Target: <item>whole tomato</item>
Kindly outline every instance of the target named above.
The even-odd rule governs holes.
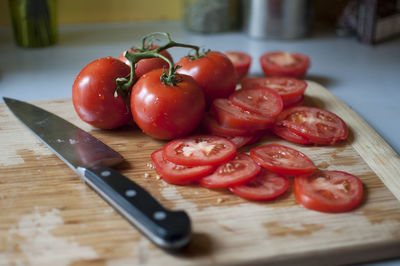
[[[97,59],[85,66],[78,75],[75,80],[72,89],[72,99],[74,107],[79,117],[84,121],[95,127],[103,129],[111,129],[119,127],[131,120],[131,115],[128,106],[121,95],[114,96],[116,88],[116,78],[127,76],[130,72],[130,67],[119,60],[111,57]]]
[[[136,78],[140,77],[144,74],[152,70],[162,68],[168,69],[169,65],[166,61],[160,58],[150,58],[146,59],[143,59],[136,63],[135,68],[135,74]],[[153,50],[158,48],[160,46],[152,45],[145,49],[141,49],[137,48],[129,49],[128,51],[132,53],[139,53],[146,50]],[[125,50],[124,52],[123,52],[119,55],[118,59],[130,66],[130,62],[129,61],[124,55]],[[164,50],[159,53],[168,59],[173,63],[173,61],[172,57],[168,51]]]
[[[179,73],[188,75],[193,77],[203,90],[205,97],[207,106],[210,106],[213,100],[217,98],[227,98],[235,89],[237,80],[235,68],[229,58],[221,52],[214,51],[210,51],[199,57],[194,59],[191,57],[184,57],[176,64],[182,66],[176,71]]]
[[[192,77],[181,74],[176,74],[182,80],[174,85],[166,85],[159,79],[163,73],[163,69],[157,69],[143,75],[135,84],[132,89],[131,98],[131,111],[135,122],[144,132],[154,138],[161,139],[171,139],[189,134],[198,126],[202,119],[205,111],[205,104],[204,95],[200,87]]]

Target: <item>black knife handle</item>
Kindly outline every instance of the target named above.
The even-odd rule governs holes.
[[[191,225],[189,216],[183,211],[172,211],[165,208],[143,188],[126,177],[111,168],[103,166],[97,166],[92,168],[78,168],[79,175],[83,178],[85,182],[99,194],[124,217],[132,224],[136,227],[153,242],[160,247],[167,249],[178,249],[184,246],[189,242],[191,234]]]

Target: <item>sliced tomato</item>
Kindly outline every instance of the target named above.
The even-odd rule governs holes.
[[[287,77],[266,77],[262,78],[244,78],[241,82],[242,88],[259,87],[259,86],[263,87],[267,87],[274,90],[282,97],[283,103],[285,107],[294,102],[298,101],[301,97],[305,91],[308,85],[305,81],[298,79]]]
[[[315,171],[317,167],[314,164],[307,156],[299,151],[289,147],[279,144],[274,143],[254,148],[250,150],[250,156],[259,164],[263,167],[271,171],[279,174],[286,175],[294,176],[307,174]]]
[[[179,138],[171,141],[164,146],[163,151],[163,155],[165,159],[179,165],[191,166],[212,165],[216,165],[224,163],[228,161],[236,155],[236,147],[234,143],[223,137],[211,135],[196,135],[183,138]]]
[[[276,123],[277,125],[281,125],[286,127],[293,132],[306,138],[310,141],[316,144],[321,144],[325,145],[329,144],[333,144],[339,141],[346,139],[348,135],[348,128],[344,121],[338,116],[333,113],[326,110],[314,107],[300,106],[296,106],[284,110],[278,117]]]
[[[258,174],[261,169],[251,157],[243,153],[237,153],[235,158],[217,167],[215,171],[212,174],[199,179],[199,184],[205,187],[214,188],[227,187],[243,183],[249,180],[253,177]]]
[[[214,171],[215,167],[210,165],[189,167],[189,166],[178,165],[164,159],[163,154],[163,150],[161,149],[155,151],[151,154],[151,158],[157,172],[162,178],[165,182],[172,184],[184,184],[200,178],[206,176]]]
[[[260,63],[265,74],[268,76],[288,77],[299,78],[299,79],[304,77],[307,71],[310,66],[310,60],[308,56],[301,54],[297,53],[279,52],[273,52],[264,54],[260,58]]]
[[[274,173],[262,168],[260,172],[254,177],[246,183],[229,187],[230,191],[239,196],[246,199],[251,200],[268,200],[273,199],[285,193],[289,187],[290,184],[288,178],[278,174]]]
[[[217,120],[222,124],[228,127],[242,129],[249,131],[253,131],[269,129],[272,125],[274,121],[274,117],[261,115],[236,105],[231,101],[227,99],[216,99],[213,103],[211,109]]]
[[[215,119],[213,115],[209,114],[206,114],[203,119],[203,125],[206,131],[211,134],[225,137],[228,136],[247,136],[253,134],[253,131],[251,131],[244,129],[230,127],[224,124],[220,123]]]
[[[290,130],[286,127],[281,125],[276,124],[272,127],[272,131],[278,136],[286,140],[294,143],[306,145],[310,144],[314,144],[306,138]]]
[[[279,94],[275,91],[266,87],[254,87],[246,89],[238,90],[231,94],[229,98],[233,104],[251,112],[261,115],[265,117],[274,118],[282,111],[283,107],[283,103],[282,99]]]
[[[226,137],[235,144],[237,148],[240,148],[244,146],[252,144],[258,141],[262,136],[262,134],[260,133],[255,133],[254,135],[246,136],[236,136]]]
[[[237,78],[239,81],[244,77],[246,76],[249,70],[252,60],[251,56],[248,54],[243,52],[233,51],[227,51],[229,52],[225,52],[225,54],[232,62],[235,68],[237,74]]]
[[[284,109],[290,108],[291,107],[303,105],[305,98],[305,96],[303,95],[301,95],[297,97],[292,99],[285,102],[284,103]]]
[[[360,205],[363,197],[363,185],[359,178],[346,172],[338,171],[317,171],[309,175],[299,176],[295,178],[294,187],[295,199],[306,208],[322,212],[335,213],[352,211]]]

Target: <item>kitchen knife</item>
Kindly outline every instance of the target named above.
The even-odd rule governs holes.
[[[183,211],[172,211],[165,208],[145,190],[131,180],[109,167],[124,161],[121,155],[91,135],[65,120],[51,113],[31,104],[14,99],[3,97],[5,103],[17,118],[26,126],[64,162],[75,171],[78,176],[101,196],[123,216],[153,242],[161,248],[175,250],[184,246],[189,242],[191,234],[191,226],[189,216]]]

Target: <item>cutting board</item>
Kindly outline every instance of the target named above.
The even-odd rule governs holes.
[[[144,187],[168,208],[186,210],[192,219],[193,231],[192,241],[181,253],[171,254],[157,248],[143,236],[95,193],[78,179],[74,172],[53,154],[16,120],[3,103],[0,108],[0,265],[173,265],[219,265],[272,263],[318,265],[353,263],[396,257],[400,257],[400,157],[363,119],[318,83],[309,82],[305,104],[324,108],[341,116],[349,126],[350,134],[345,142],[330,147],[296,145],[266,134],[258,143],[242,149],[245,153],[252,147],[274,142],[280,143],[296,148],[309,156],[320,169],[347,171],[359,177],[365,186],[365,194],[362,205],[353,212],[337,214],[327,214],[309,210],[296,203],[292,189],[278,199],[264,202],[253,202],[241,199],[224,189],[211,190],[194,185],[184,186],[170,185],[161,180],[151,168],[150,153],[163,146],[166,142],[152,139],[133,126],[111,131],[97,130],[79,120],[72,107],[71,99],[34,102],[40,106],[60,116],[89,132],[122,154],[127,161],[118,166],[118,170]]]

